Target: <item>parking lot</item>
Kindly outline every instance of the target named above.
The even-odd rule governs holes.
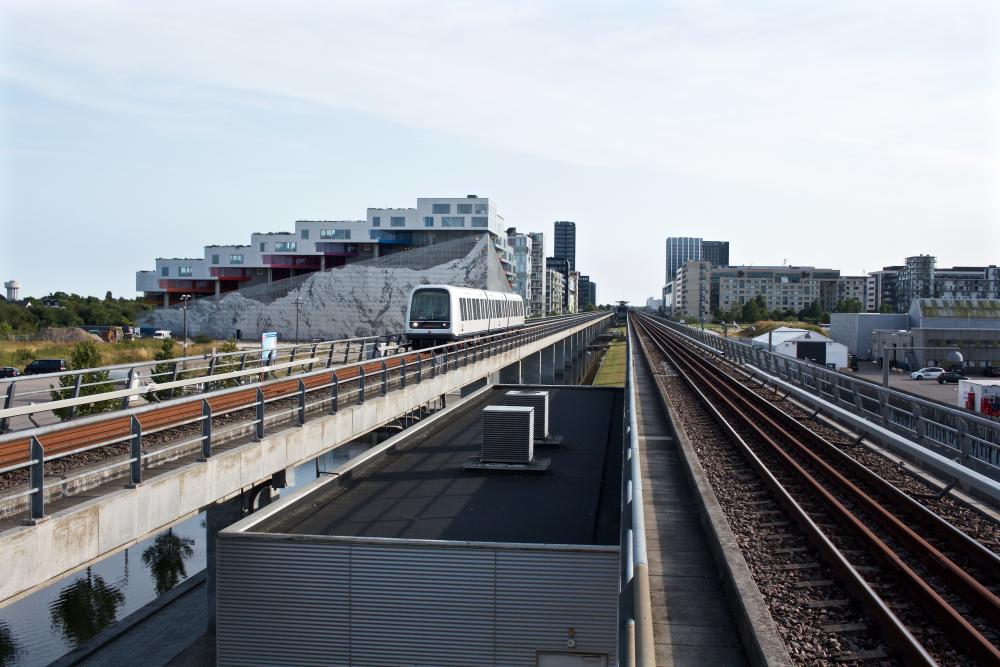
[[[958,407],[958,384],[940,384],[935,380],[914,380],[910,378],[909,372],[895,372],[890,369],[889,383],[891,388],[909,392],[925,398],[941,402],[953,407]],[[848,374],[881,384],[882,380],[882,369],[870,362],[860,361],[859,366],[859,371]],[[983,376],[969,376],[974,378]]]

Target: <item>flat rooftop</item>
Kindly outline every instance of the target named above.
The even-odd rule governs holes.
[[[549,387],[550,433],[563,437],[561,446],[535,446],[535,457],[552,460],[546,475],[474,472],[462,468],[469,458],[478,455],[481,441],[481,413],[484,406],[503,404],[505,391],[538,387],[497,387],[404,440],[394,449],[260,522],[247,532],[286,534],[486,542],[588,545],[617,545],[619,541],[623,403],[623,391],[617,388]]]

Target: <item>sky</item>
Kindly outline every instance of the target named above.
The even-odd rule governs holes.
[[[935,254],[939,266],[1000,264],[1000,3],[992,1],[664,2],[523,1],[148,2],[4,0],[0,8],[0,279],[18,279],[24,294],[38,296],[57,290],[97,295],[135,296],[135,270],[153,269],[155,257],[201,257],[206,244],[247,243],[251,232],[291,230],[296,219],[363,219],[368,206],[414,207],[417,197],[480,195],[494,198],[508,225],[552,235],[553,220],[577,221],[577,267],[598,283],[598,300],[643,302],[663,287],[666,236],[691,236],[730,241],[731,263],[815,265],[857,275],[920,253]]]

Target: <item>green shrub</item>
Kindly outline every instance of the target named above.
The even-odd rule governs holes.
[[[102,362],[100,353],[94,341],[87,340],[76,345],[70,359],[70,369],[75,370],[83,370],[98,367]],[[115,389],[106,370],[82,374],[79,396],[92,396],[109,392]],[[76,376],[68,375],[60,378],[59,383],[62,388],[57,390],[51,385],[50,395],[54,401],[73,397],[77,380]],[[113,400],[80,405],[76,406],[76,414],[82,416],[110,411],[116,408],[117,402]],[[70,419],[72,408],[61,408],[53,411],[62,420]]]

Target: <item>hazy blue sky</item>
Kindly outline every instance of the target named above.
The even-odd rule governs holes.
[[[734,263],[818,265],[857,275],[921,252],[936,254],[940,265],[1000,263],[1000,4],[994,1],[680,2],[148,2],[5,0],[0,7],[0,279],[17,278],[31,296],[54,290],[134,295],[134,271],[152,268],[155,256],[200,256],[208,243],[246,243],[252,231],[288,230],[296,218],[359,219],[368,206],[413,206],[417,196],[491,196],[510,225],[550,234],[556,218],[578,221],[578,266],[598,282],[600,301],[657,295],[664,279],[664,238],[671,235],[730,240]]]

